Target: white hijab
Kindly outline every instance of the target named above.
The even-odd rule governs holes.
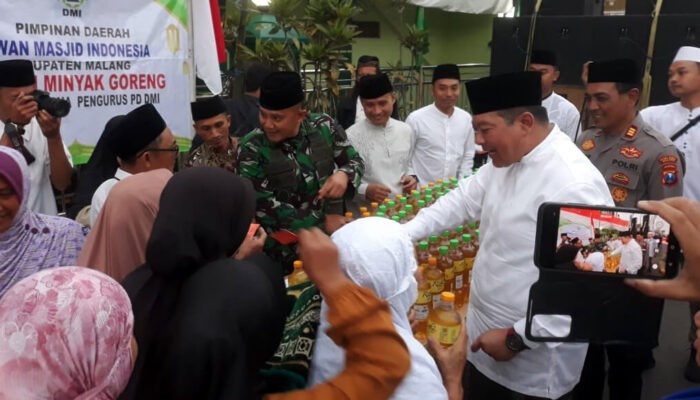
[[[341,267],[349,278],[357,284],[373,291],[380,298],[386,300],[389,304],[393,321],[397,331],[406,344],[411,355],[411,369],[390,399],[403,400],[447,399],[447,394],[442,382],[441,376],[435,362],[421,343],[414,338],[407,315],[409,310],[417,298],[417,285],[414,275],[417,268],[412,242],[398,223],[384,218],[371,217],[357,220],[336,231],[331,237],[339,249]],[[325,333],[330,327],[327,318],[327,306],[322,302],[320,328],[317,335],[308,383],[309,387],[330,380],[342,371],[345,365],[345,351],[335,344]]]

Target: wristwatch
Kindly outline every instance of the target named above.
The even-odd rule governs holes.
[[[518,353],[524,350],[529,348],[524,342],[522,337],[516,332],[514,328],[510,327],[512,328],[508,329],[505,341],[506,347],[513,352]]]

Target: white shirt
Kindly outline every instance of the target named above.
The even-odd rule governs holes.
[[[646,243],[647,247],[647,255],[648,257],[652,257],[655,255],[658,248],[659,240],[652,238],[646,238],[648,239],[644,239]]]
[[[547,109],[549,120],[557,125],[560,129],[562,131],[568,135],[573,141],[578,130],[579,136],[581,132],[579,125],[580,114],[578,109],[573,104],[563,97],[552,91],[552,94],[545,99],[542,100],[542,106]]]
[[[638,270],[642,268],[642,250],[638,243],[632,238],[627,244],[623,244],[612,252],[611,255],[621,254],[620,262],[618,270],[629,274],[637,274]]]
[[[446,178],[455,177],[461,179],[464,175],[471,174],[475,150],[474,133],[470,114],[456,106],[452,115],[448,116],[440,111],[432,104],[412,112],[406,119],[406,123],[410,125],[416,137],[415,149],[412,159],[412,164],[421,184],[425,184]]]
[[[356,113],[354,123],[357,123],[362,121],[366,119],[366,115],[365,115],[363,107],[361,103],[360,97],[358,95],[356,102]]]
[[[680,151],[684,153],[686,165],[686,170],[683,179],[683,196],[696,201],[700,201],[700,121],[673,142]],[[683,107],[679,102],[664,105],[649,107],[639,112],[645,121],[657,130],[670,138],[691,120],[700,114],[700,107],[690,110]]]
[[[133,174],[131,174],[119,168],[115,172],[114,178],[111,178],[105,181],[97,188],[92,197],[89,216],[90,220],[90,227],[94,226],[98,216],[112,188],[120,181]]]
[[[50,159],[47,139],[43,134],[36,118],[32,118],[29,124],[24,127],[25,131],[22,136],[26,149],[36,158],[33,163],[28,165],[31,185],[31,189],[29,193],[28,207],[33,211],[38,213],[50,215],[56,215],[58,211],[56,206],[56,202],[50,178]],[[70,164],[72,165],[72,159],[67,147],[63,144],[64,150]],[[0,120],[0,138],[4,135],[5,124]]]
[[[603,252],[591,252],[585,260],[585,262],[591,265],[594,271],[598,272],[602,272],[604,268],[604,264],[605,258]]]
[[[381,184],[391,189],[391,196],[403,193],[402,187],[400,183],[402,176],[414,174],[411,167],[411,156],[414,148],[415,138],[411,127],[406,123],[390,118],[385,127],[375,125],[366,119],[358,123],[357,122],[347,129],[347,135],[352,145],[358,152],[364,161],[365,169],[358,192],[363,198],[369,184]]]
[[[474,176],[460,181],[459,186],[441,198],[431,207],[421,210],[413,220],[403,226],[414,240],[452,228],[466,221],[480,220],[481,246],[474,264],[467,318],[467,333],[472,341],[488,330],[513,327],[531,349],[522,351],[508,362],[497,362],[482,351],[468,354],[468,359],[488,378],[514,391],[531,396],[558,398],[572,390],[579,379],[588,345],[577,343],[533,343],[525,337],[525,320],[530,287],[539,278],[539,272],[533,261],[538,208],[544,202],[566,202],[614,206],[613,201],[606,183],[599,171],[564,133],[554,126],[548,136],[534,149],[514,165],[498,169],[491,163],[484,165]],[[569,325],[541,317],[541,324],[532,325],[534,336],[563,337],[568,333]]]

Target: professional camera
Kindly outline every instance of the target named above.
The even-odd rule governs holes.
[[[38,110],[45,110],[54,117],[61,118],[69,114],[71,106],[70,102],[63,99],[50,97],[48,92],[40,90],[34,90],[31,94],[38,105]]]

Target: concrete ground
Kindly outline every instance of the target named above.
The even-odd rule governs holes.
[[[668,394],[685,389],[699,387],[700,385],[689,382],[683,376],[684,369],[688,359],[690,346],[687,338],[690,322],[688,302],[666,301],[660,335],[660,346],[654,351],[656,362],[656,368],[645,372],[642,400],[657,400]]]

